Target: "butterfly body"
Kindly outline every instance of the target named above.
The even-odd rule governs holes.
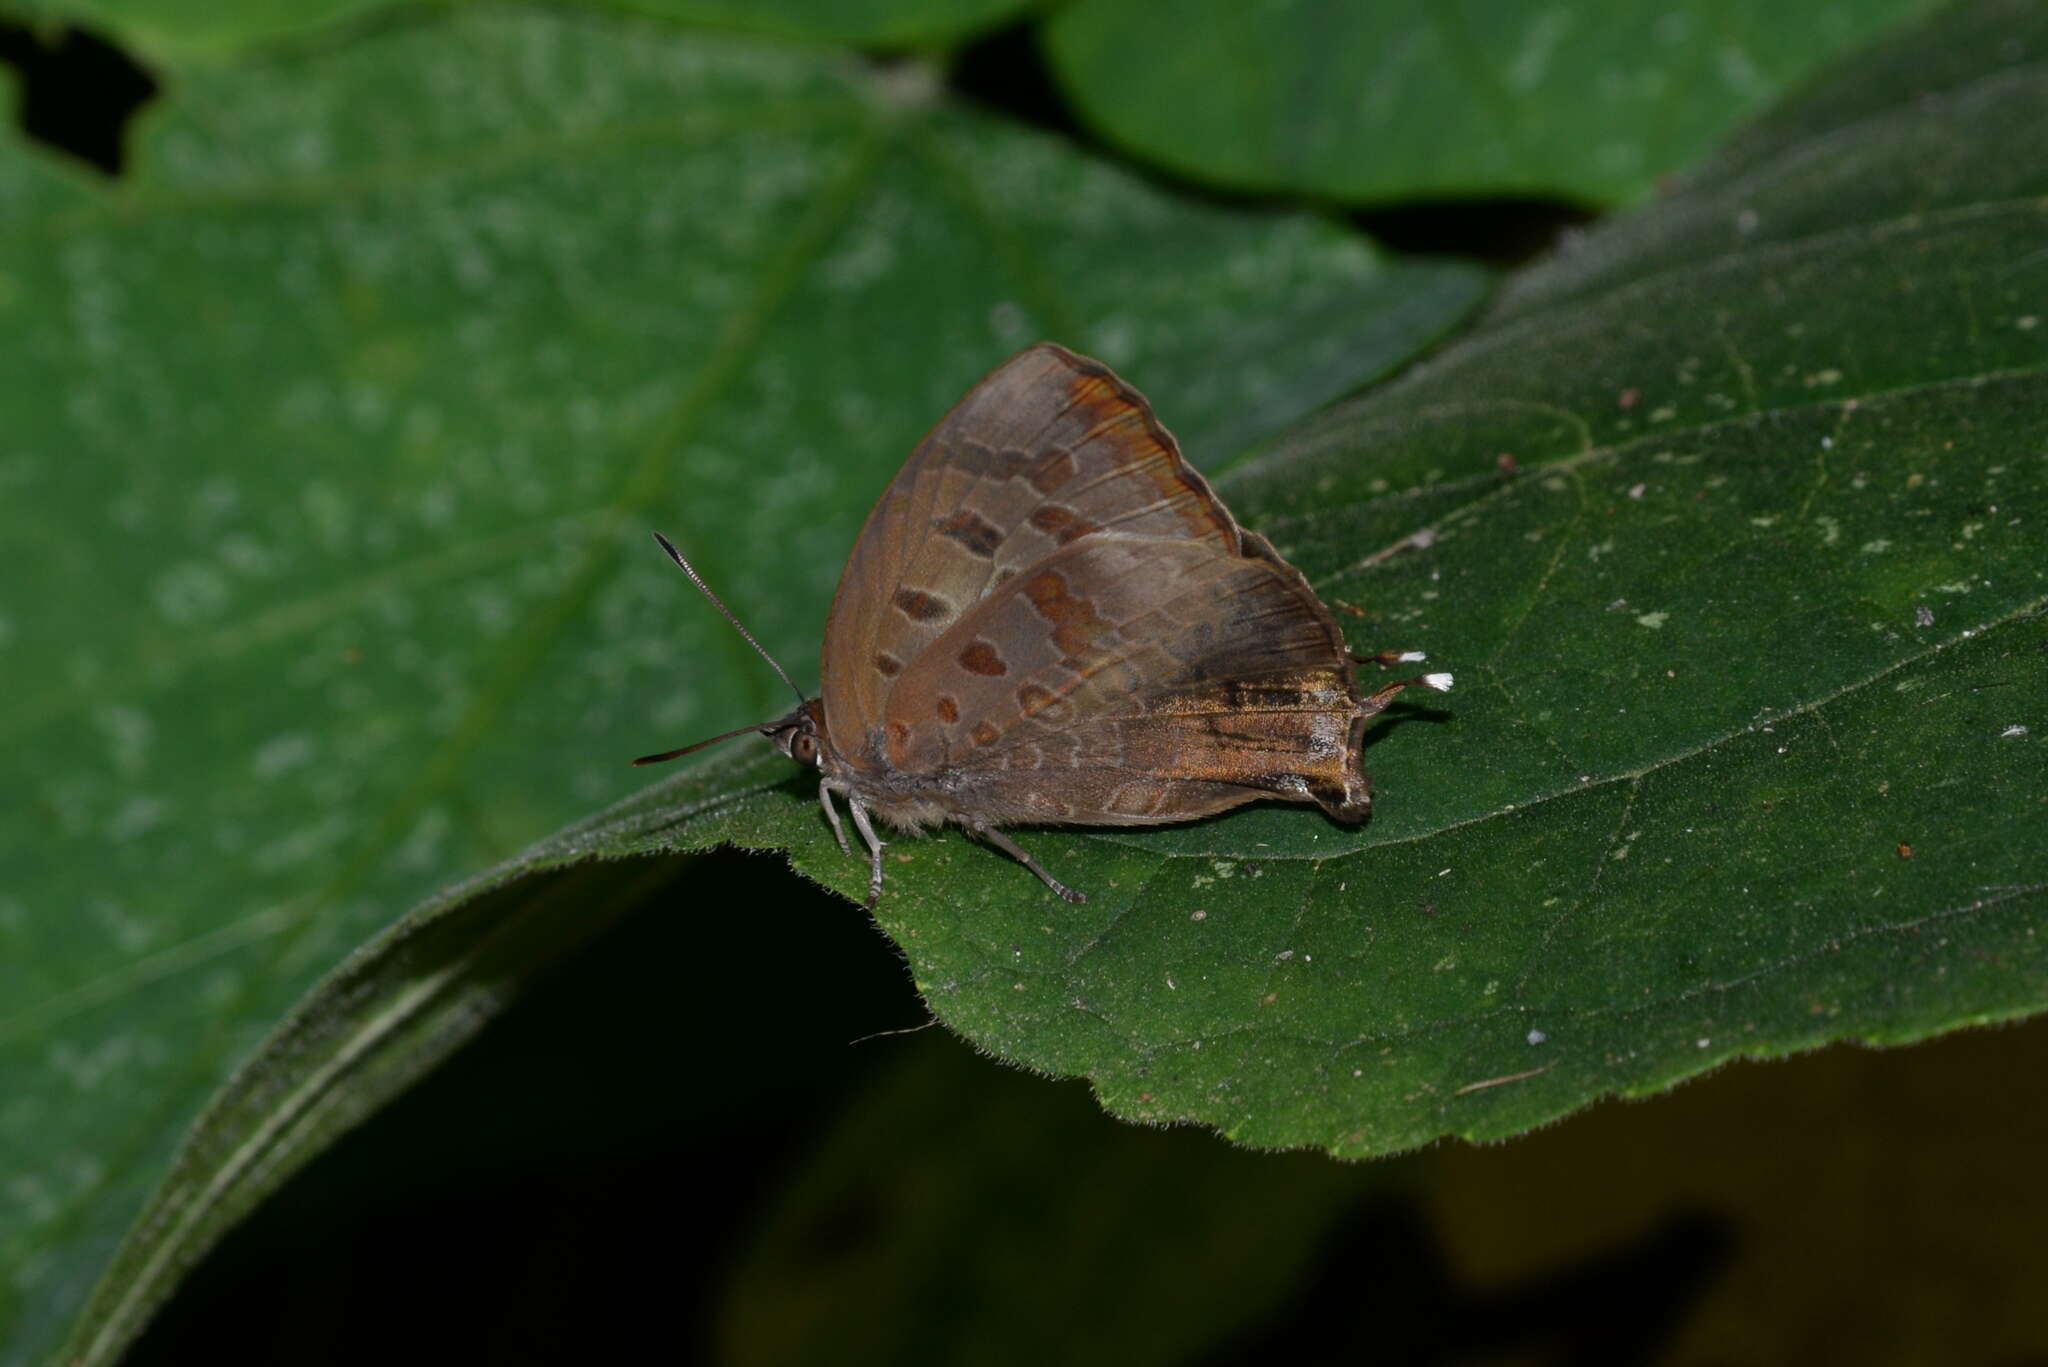
[[[1138,394],[1099,363],[1045,343],[1014,356],[967,395],[924,439],[872,510],[844,569],[825,633],[820,696],[762,730],[793,758],[820,770],[822,806],[846,849],[833,799],[843,798],[872,856],[870,904],[881,890],[881,846],[870,816],[909,833],[953,823],[1018,858],[1059,894],[1080,901],[996,828],[1021,824],[1132,826],[1195,820],[1262,798],[1314,803],[1339,822],[1364,821],[1372,801],[1360,751],[1366,723],[1405,685],[1450,686],[1448,674],[1401,681],[1363,696],[1340,630],[1306,581],[1264,538],[1240,528]]]

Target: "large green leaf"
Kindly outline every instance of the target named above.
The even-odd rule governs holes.
[[[2038,1010],[2048,995],[2048,951],[2036,933],[2048,886],[2048,328],[2048,155],[2048,19],[1980,8],[1914,41],[1950,49],[1947,79],[1929,84],[1901,48],[1875,55],[1825,93],[1846,122],[1791,111],[1692,188],[1530,274],[1487,324],[1402,381],[1329,412],[1223,476],[1219,487],[1381,645],[1422,646],[1463,675],[1459,693],[1383,723],[1370,753],[1382,804],[1355,832],[1283,806],[1158,832],[1023,832],[1024,844],[1095,900],[1068,907],[1003,858],[951,834],[895,842],[881,915],[937,1016],[982,1046],[1027,1066],[1089,1077],[1107,1106],[1134,1119],[1205,1122],[1244,1142],[1380,1155],[1443,1136],[1506,1137],[1609,1095],[1650,1093],[1736,1057],[1770,1057],[1847,1038],[1893,1043]],[[379,1042],[459,1020],[488,959],[442,925],[535,926],[608,893],[571,867],[589,857],[733,844],[789,848],[801,870],[856,895],[866,870],[834,849],[803,778],[760,745],[731,749],[433,902],[320,993],[223,1098],[157,1210],[186,1231],[228,1216],[326,1129],[317,1109],[400,1083],[415,1063]],[[153,1222],[123,1268],[167,1257]],[[430,938],[443,948],[424,964],[405,950]]]
[[[333,49],[188,77],[152,112],[129,183],[84,185],[10,143],[0,164],[4,533],[13,564],[0,611],[8,775],[0,886],[0,1321],[12,1359],[37,1357],[76,1309],[200,1106],[315,980],[408,904],[642,784],[628,756],[784,706],[774,679],[688,589],[646,537],[657,526],[680,538],[792,669],[811,674],[826,597],[867,504],[923,430],[978,376],[1020,344],[1055,335],[1122,364],[1164,396],[1203,460],[1234,451],[1397,363],[1476,303],[1483,280],[1463,267],[1388,265],[1355,236],[1313,217],[1241,213],[1177,200],[1046,139],[948,105],[923,74],[573,17],[479,13],[384,27]],[[111,1289],[123,1302],[97,1346],[116,1344],[233,1206],[288,1165],[275,1142],[308,1116],[333,1132],[473,1029],[529,976],[605,923],[614,889],[596,905],[559,901],[526,922],[483,908],[474,940],[416,928],[390,942],[413,988],[386,998],[391,956],[370,963],[376,1047],[414,1061],[382,1072],[367,1039],[332,1057],[318,1087],[273,1065],[245,1073],[231,1138],[203,1138],[180,1169],[211,1193],[199,1222],[164,1215]],[[286,1027],[303,1051],[336,1046],[330,999]],[[409,1032],[407,1011],[454,999],[461,1011]]]
[[[1833,58],[1929,7],[1929,0],[1852,0],[1822,5],[1789,5],[1770,0],[1692,0],[1648,6],[1628,0],[1582,0],[1536,6],[1517,0],[1421,0],[1367,5],[1348,0],[1290,0],[1248,6],[1234,0],[1074,0],[1048,22],[1045,44],[1057,73],[1082,112],[1113,140],[1180,173],[1231,188],[1305,193],[1353,201],[1389,202],[1413,196],[1530,195],[1612,204],[1644,198],[1669,173],[1700,158],[1731,130]]]
[[[1382,725],[1370,753],[1382,800],[1372,823],[1354,832],[1280,805],[1157,832],[1027,832],[1024,844],[1095,900],[1077,909],[1052,901],[1025,872],[956,835],[896,842],[881,915],[939,1016],[987,1048],[1040,1069],[1090,1076],[1112,1110],[1142,1119],[1201,1119],[1246,1142],[1381,1154],[1444,1135],[1505,1136],[1609,1094],[1650,1092],[1734,1057],[1780,1054],[1847,1037],[1890,1042],[2038,1010],[2048,995],[2048,953],[2034,933],[2048,889],[2048,356],[2048,22],[2036,8],[1987,5],[1875,55],[1821,94],[1844,123],[1792,110],[1670,202],[1593,235],[1521,280],[1492,319],[1411,377],[1319,417],[1218,484],[1334,600],[1362,605],[1362,644],[1425,647],[1462,677],[1459,692]],[[536,867],[584,854],[736,843],[790,847],[800,869],[855,894],[864,870],[834,849],[803,782],[759,750],[725,755],[534,852]],[[1930,83],[1910,58],[1928,47],[1948,51],[1945,78]]]

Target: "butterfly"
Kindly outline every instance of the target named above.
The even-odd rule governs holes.
[[[1420,674],[1361,695],[1354,666],[1421,660],[1420,651],[1354,657],[1309,582],[1262,537],[1239,526],[1139,393],[1101,363],[1044,342],[1015,355],[976,385],[919,444],[871,511],[843,570],[824,633],[819,697],[807,698],[663,535],[654,536],[681,569],[796,693],[800,705],[788,715],[633,762],[652,765],[754,731],[820,775],[819,801],[843,853],[851,854],[834,798],[842,799],[870,857],[869,909],[884,885],[878,819],[911,835],[949,822],[1016,859],[1065,900],[1085,902],[999,829],[1018,824],[1137,826],[1196,820],[1263,798],[1312,803],[1347,825],[1365,820],[1373,802],[1360,751],[1366,724],[1408,686],[1448,691],[1450,673]]]

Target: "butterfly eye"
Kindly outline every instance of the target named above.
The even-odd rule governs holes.
[[[790,748],[791,757],[801,764],[808,765],[816,765],[818,750],[816,737],[808,733],[799,733],[793,738]]]

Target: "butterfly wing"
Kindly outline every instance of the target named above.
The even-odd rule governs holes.
[[[1201,541],[1107,535],[1080,540],[999,587],[944,634],[902,674],[887,701],[880,758],[896,774],[945,775],[933,800],[989,825],[1021,821],[1148,825],[1208,815],[1264,796],[1316,802],[1341,820],[1362,820],[1371,804],[1358,746],[1366,720],[1340,633],[1303,578],[1258,537],[1247,533],[1242,554]]]
[[[1234,522],[1138,394],[1106,367],[1051,344],[1039,344],[1010,359],[976,386],[921,442],[874,507],[849,557],[827,622],[821,672],[828,735],[847,761],[859,767],[873,762],[890,695],[918,659],[997,587],[1082,539],[1110,535],[1186,541],[1237,557],[1242,543]]]

